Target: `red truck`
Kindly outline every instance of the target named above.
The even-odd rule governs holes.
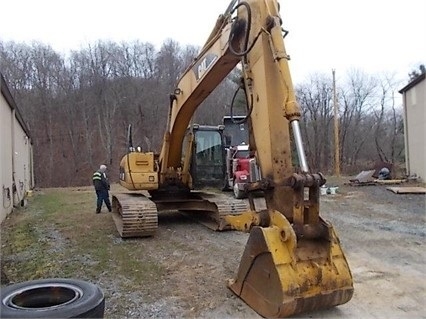
[[[255,159],[252,155],[249,147],[248,140],[249,140],[247,123],[243,122],[244,116],[224,116],[223,121],[224,129],[223,133],[225,141],[226,163],[226,172],[224,190],[233,190],[235,198],[240,199],[246,197],[246,184],[260,180],[260,171]]]

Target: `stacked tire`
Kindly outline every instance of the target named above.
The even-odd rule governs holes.
[[[104,318],[105,300],[102,290],[96,285],[82,280],[56,278],[54,279],[45,279],[29,281],[15,284],[1,288],[1,305],[0,318]]]

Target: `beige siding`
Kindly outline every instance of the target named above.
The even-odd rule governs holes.
[[[12,193],[12,142],[11,144],[12,138],[12,115],[11,110],[4,96],[0,94],[0,137],[0,148],[1,152],[0,163],[0,181],[2,185],[2,206],[0,206],[1,211],[0,217],[1,221],[13,210]]]
[[[3,78],[0,73],[0,87],[1,91],[0,98],[0,148],[1,152],[0,159],[0,181],[2,189],[2,204],[0,207],[0,223],[13,211],[13,208],[26,203],[26,196],[33,186],[32,146],[28,131],[24,123],[16,105]]]
[[[424,181],[426,180],[426,80],[423,80],[407,90],[404,94],[405,116],[406,151],[406,157],[407,174],[411,176],[416,175]]]
[[[14,172],[14,178],[16,185],[16,192],[14,193],[15,197],[14,203],[19,204],[25,197],[28,190],[31,189],[31,146],[29,138],[15,118],[13,143],[14,141],[14,158],[13,160],[15,169]]]

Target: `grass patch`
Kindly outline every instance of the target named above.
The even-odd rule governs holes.
[[[90,187],[81,189],[50,189],[34,192],[33,196],[29,198],[28,206],[14,211],[5,221],[2,225],[1,234],[1,252],[2,268],[11,282],[18,282],[48,277],[80,278],[97,282],[104,276],[114,276],[126,278],[122,285],[139,285],[143,283],[152,283],[165,274],[165,267],[159,262],[155,260],[153,254],[148,253],[149,249],[140,241],[125,241],[120,239],[110,214],[105,212],[100,214],[95,214],[96,196]]]

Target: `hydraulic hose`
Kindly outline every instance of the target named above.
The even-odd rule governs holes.
[[[232,54],[236,55],[237,56],[245,56],[251,49],[255,41],[253,43],[250,48],[248,48],[249,34],[250,36],[251,26],[251,10],[250,5],[246,2],[245,1],[240,3],[232,9],[231,14],[241,6],[245,6],[247,10],[247,24],[246,22],[244,26],[245,28],[245,35],[243,51],[242,52],[238,52],[234,49],[232,45],[232,41],[234,37],[237,30],[239,31],[240,29],[243,25],[245,21],[243,20],[237,20],[234,22],[232,30],[229,37],[229,48]]]
[[[254,95],[250,94],[250,102],[248,108],[248,112],[244,118],[240,120],[236,120],[234,119],[233,108],[236,96],[241,88],[245,91],[244,92],[247,100],[247,94],[246,90],[244,86],[243,87],[239,86],[237,90],[235,92],[232,99],[230,108],[230,112],[231,120],[233,124],[240,124],[245,123],[250,116],[253,110],[253,96]]]

